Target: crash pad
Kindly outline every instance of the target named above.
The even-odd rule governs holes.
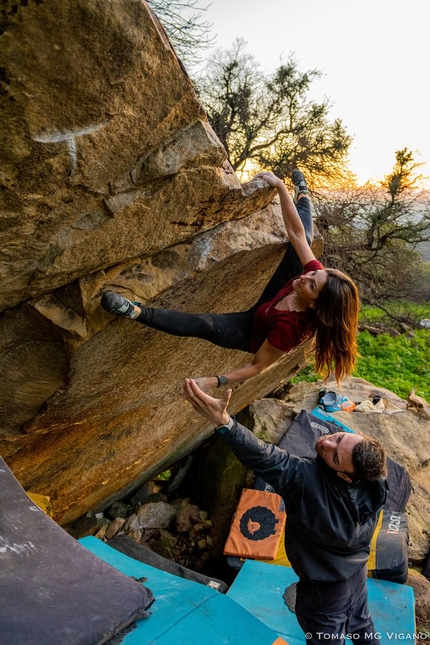
[[[290,567],[275,567],[267,563],[247,559],[229,590],[227,595],[275,631],[292,645],[304,645],[306,640],[294,614],[285,604],[283,596],[285,588],[298,581],[298,577]],[[411,587],[383,580],[367,579],[369,605],[378,639],[381,645],[388,645],[394,641],[403,640],[414,642],[413,635],[415,631],[414,595]]]
[[[179,577],[128,557],[94,537],[81,538],[80,543],[100,558],[126,575],[145,579],[145,583],[150,587],[156,599],[150,610],[150,616],[137,624],[136,629],[124,635],[121,645],[203,645],[218,645],[222,643],[229,645],[284,645],[285,641],[271,628],[258,619],[231,598],[208,586]]]
[[[29,498],[4,461],[0,457],[0,645],[96,645],[104,643],[130,623],[146,614],[145,609],[149,607],[153,599],[151,592],[135,580],[130,579],[89,552],[41,510]]]

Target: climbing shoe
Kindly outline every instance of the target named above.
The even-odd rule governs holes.
[[[302,172],[295,168],[292,172],[292,180],[294,187],[294,202],[297,203],[298,197],[302,193],[309,194],[309,190],[307,186],[306,181]]]
[[[133,319],[140,314],[134,310],[134,304],[124,297],[112,291],[106,291],[101,298],[101,307],[108,312],[120,316],[124,316]]]

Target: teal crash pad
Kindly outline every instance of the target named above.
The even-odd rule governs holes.
[[[246,560],[227,595],[275,631],[292,645],[303,645],[307,642],[295,616],[284,603],[283,595],[286,587],[299,580],[291,568],[250,560]],[[395,583],[369,578],[367,582],[369,605],[380,645],[387,645],[400,640],[414,643],[415,624],[414,597],[413,588]]]
[[[316,417],[333,424],[337,426],[341,430],[345,432],[352,433],[356,432],[350,428],[332,415],[326,412],[322,407],[316,406],[311,412],[312,416]]]
[[[203,645],[218,645],[222,643],[229,645],[275,645],[283,645],[278,639],[278,634],[230,598],[207,586],[179,577],[133,559],[110,547],[96,538],[86,537],[78,541],[87,549],[123,574],[137,578],[150,588],[156,600],[150,608],[150,616],[143,621],[138,622],[135,629],[124,636],[121,645]]]

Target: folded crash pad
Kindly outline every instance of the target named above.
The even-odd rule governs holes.
[[[149,617],[137,623],[136,629],[124,635],[120,645],[204,645],[245,645],[286,645],[286,641],[272,629],[227,596],[210,587],[182,578],[133,559],[114,549],[96,538],[88,537],[79,540],[85,547],[123,573],[140,578],[145,577],[148,585],[154,593],[155,601],[151,607]]]
[[[224,549],[224,554],[229,556],[250,557],[257,559],[263,559],[274,560],[277,554],[280,542],[283,537],[286,517],[285,510],[285,503],[280,495],[262,490],[244,488],[242,492]]]
[[[134,559],[177,576],[188,579],[213,588],[224,594],[228,589],[228,585],[219,579],[207,576],[187,568],[173,561],[163,557],[146,546],[136,541],[124,534],[120,534],[109,540],[109,546]]]
[[[0,645],[95,645],[104,643],[134,620],[146,615],[146,610],[153,601],[152,593],[138,582],[127,577],[89,552],[34,504],[27,495],[1,457],[0,460]]]

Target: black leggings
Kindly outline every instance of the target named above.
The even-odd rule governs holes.
[[[152,328],[177,336],[201,338],[221,347],[251,352],[250,343],[253,317],[255,312],[260,305],[273,299],[283,286],[292,278],[299,275],[303,272],[303,267],[291,243],[288,243],[284,256],[258,301],[248,311],[223,314],[197,313],[186,313],[168,309],[156,309],[149,307],[140,306],[141,312],[135,320]],[[296,207],[305,229],[307,241],[311,245],[313,234],[312,213],[309,198],[302,197],[298,202]]]

